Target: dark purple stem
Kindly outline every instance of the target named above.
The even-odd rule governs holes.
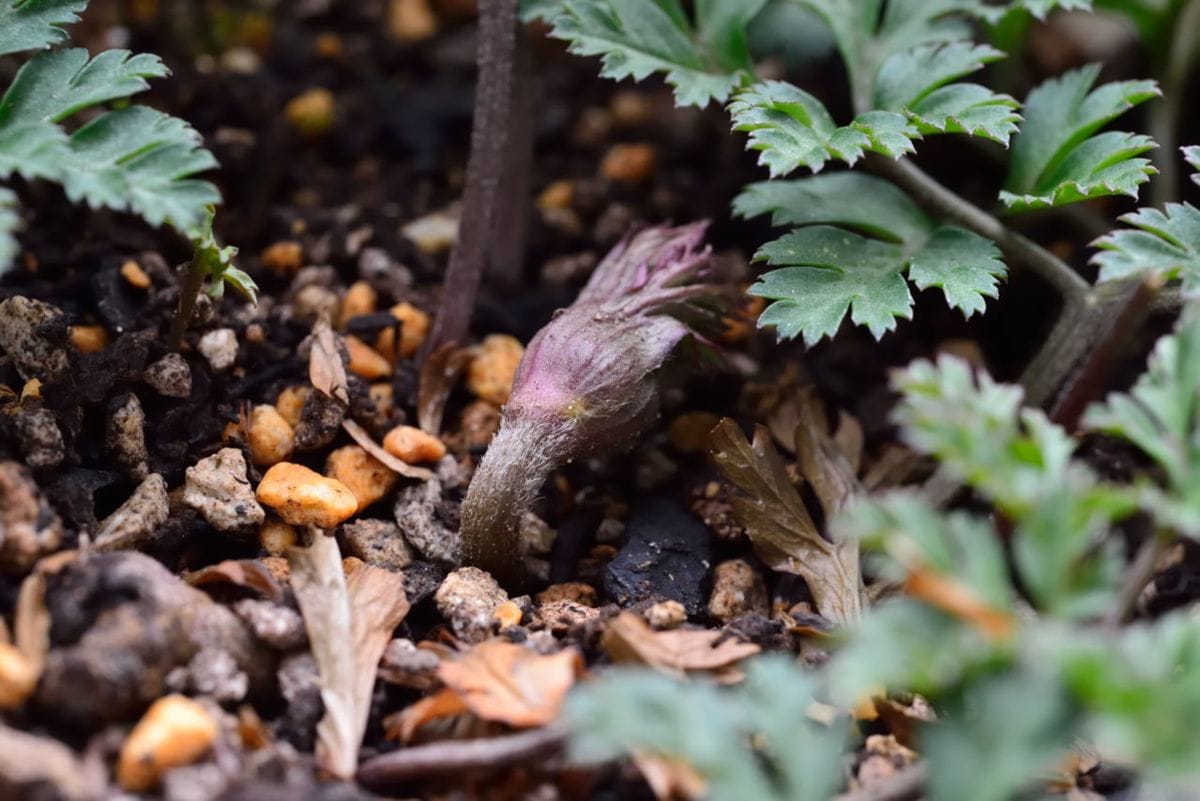
[[[498,193],[500,201],[495,210],[488,259],[489,274],[502,288],[511,289],[519,284],[524,267],[526,236],[529,222],[532,167],[534,152],[534,86],[533,55],[523,30],[518,30],[515,53],[515,71],[512,86],[512,102],[504,171]]]
[[[478,70],[470,153],[468,161],[459,236],[450,256],[441,301],[432,331],[423,344],[421,361],[443,344],[453,342],[461,343],[466,339],[482,274],[489,255],[499,201],[512,202],[500,197],[501,183],[506,173],[505,159],[508,149],[512,119],[512,98],[517,27],[516,22],[517,0],[480,0],[477,39]]]

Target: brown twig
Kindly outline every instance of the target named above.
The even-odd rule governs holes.
[[[428,775],[455,773],[472,770],[502,768],[527,760],[551,757],[561,752],[566,742],[566,731],[554,726],[489,739],[446,741],[400,749],[371,759],[361,765],[356,775],[362,785],[381,788]]]
[[[921,797],[927,777],[927,770],[924,762],[917,762],[903,769],[889,778],[869,787],[842,794],[833,801],[915,801]]]
[[[1174,534],[1165,530],[1158,530],[1141,545],[1135,558],[1127,573],[1116,600],[1105,619],[1104,624],[1110,628],[1117,628],[1130,618],[1143,591],[1151,582],[1157,573],[1159,560],[1174,540]]]
[[[168,340],[168,347],[173,351],[178,351],[181,346],[188,326],[194,314],[199,294],[202,288],[206,274],[203,264],[199,258],[194,258],[189,264],[180,292],[178,308],[171,322]]]

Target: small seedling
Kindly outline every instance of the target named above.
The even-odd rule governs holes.
[[[181,289],[179,306],[171,324],[169,346],[173,349],[178,349],[193,315],[199,294],[207,281],[207,294],[215,300],[223,297],[226,284],[230,285],[253,303],[257,303],[257,285],[249,275],[234,265],[233,260],[239,250],[234,246],[219,246],[213,232],[215,210],[210,206],[206,211],[202,224],[189,235],[193,246],[193,256],[188,265],[184,283]]]

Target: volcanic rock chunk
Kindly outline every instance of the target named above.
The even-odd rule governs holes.
[[[165,523],[169,516],[169,502],[165,480],[159,474],[151,474],[145,478],[130,497],[102,523],[93,545],[98,549],[138,548],[156,535],[158,527]]]
[[[34,469],[46,469],[58,466],[65,458],[65,447],[62,433],[54,416],[49,410],[42,408],[34,408],[21,411],[16,417],[15,424],[16,435],[27,464]]]
[[[689,615],[696,615],[703,609],[707,599],[704,585],[711,568],[712,553],[711,536],[706,526],[678,505],[666,499],[658,498],[636,508],[626,527],[626,543],[605,570],[604,587],[607,594],[624,607],[646,600],[675,600],[682,603]]]
[[[23,572],[29,569],[38,558],[59,548],[62,542],[63,530],[59,517],[41,495],[27,468],[16,462],[0,460],[0,569]]]
[[[449,621],[456,636],[467,642],[480,642],[490,635],[493,613],[498,606],[508,600],[508,595],[488,573],[473,567],[464,567],[450,573],[439,588],[435,597],[439,612]]]
[[[172,398],[186,398],[190,396],[192,388],[192,379],[190,367],[184,358],[179,353],[170,353],[147,367],[143,374],[144,381],[162,396]]]
[[[244,532],[256,529],[265,519],[265,512],[256,499],[247,476],[247,467],[241,451],[233,448],[225,448],[215,454],[202,460],[186,471],[184,503],[200,512],[209,523],[219,530],[230,532]]]
[[[344,524],[340,531],[347,555],[356,557],[368,563],[393,571],[400,571],[409,566],[413,560],[412,552],[402,536],[399,528],[394,522],[374,519],[363,519]]]
[[[458,530],[457,509],[450,508],[452,504],[442,498],[442,483],[437,478],[407,487],[400,492],[394,508],[396,522],[408,543],[425,558],[449,564],[458,564],[461,545],[461,539]]]
[[[0,302],[0,350],[10,359],[23,379],[37,378],[45,383],[52,381],[63,374],[68,364],[67,348],[68,330],[65,317],[59,309],[43,302],[18,296]]]
[[[106,426],[105,441],[106,447],[116,461],[133,479],[140,480],[145,478],[148,472],[148,454],[145,437],[145,415],[138,397],[131,392],[116,401],[115,407],[108,419]]]
[[[199,339],[198,348],[200,352],[209,363],[214,371],[221,372],[232,366],[236,360],[238,352],[238,343],[236,334],[232,329],[224,328],[207,332]]]

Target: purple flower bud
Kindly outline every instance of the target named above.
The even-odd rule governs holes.
[[[596,453],[628,448],[655,421],[658,411],[658,370],[682,339],[696,332],[688,322],[713,313],[702,304],[719,298],[722,290],[713,284],[697,283],[710,264],[710,249],[702,245],[707,222],[683,226],[647,228],[622,241],[603,259],[573,305],[562,311],[532,339],[517,370],[510,399],[504,409],[501,427],[477,468],[462,508],[463,555],[466,562],[488,569],[502,581],[520,580],[520,567],[516,524],[552,471],[568,461]]]

